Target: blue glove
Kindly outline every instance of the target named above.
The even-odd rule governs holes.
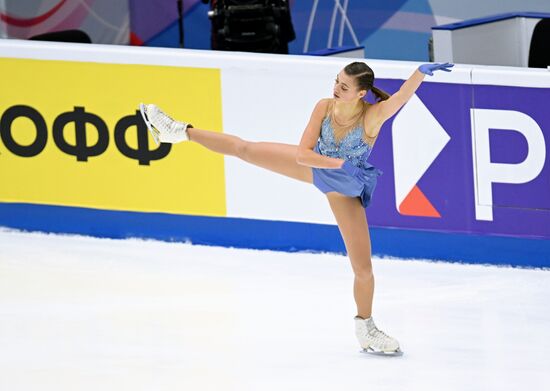
[[[454,66],[454,64],[450,63],[446,62],[448,63],[429,63],[420,65],[418,69],[421,72],[428,75],[433,76],[433,71],[442,70],[447,72],[451,72],[450,68]]]
[[[355,166],[348,161],[346,160],[343,164],[341,168],[349,175],[359,181],[363,183],[365,183],[370,180],[368,179],[371,177],[367,174],[366,170],[364,170],[356,166]]]

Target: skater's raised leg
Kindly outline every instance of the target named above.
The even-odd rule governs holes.
[[[244,140],[236,136],[193,128],[188,130],[190,140],[196,142],[213,151],[227,155],[234,156],[252,164],[295,179],[309,183],[313,180],[311,167],[301,165],[296,162],[297,146],[289,144],[269,142],[253,142]]]
[[[233,135],[195,128],[184,122],[175,120],[164,113],[155,105],[142,105],[140,107],[143,117],[156,141],[167,142],[194,141],[215,152],[236,157],[255,165],[298,180],[309,183],[313,183],[313,176],[311,167],[298,164],[296,158],[298,147],[290,144],[267,142],[252,142]]]

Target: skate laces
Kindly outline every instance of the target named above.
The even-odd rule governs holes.
[[[393,338],[388,335],[385,332],[381,331],[373,322],[373,327],[369,330],[367,327],[367,334],[373,339],[375,343],[381,343],[385,344],[389,342],[393,341]]]
[[[165,131],[171,133],[175,133],[179,130],[184,128],[186,126],[180,122],[175,120],[161,110],[157,106],[154,114],[154,118],[155,124],[157,128],[162,128],[158,130]]]
[[[391,337],[382,331],[375,327],[368,333],[372,336],[377,339],[384,340],[392,339],[392,337]]]

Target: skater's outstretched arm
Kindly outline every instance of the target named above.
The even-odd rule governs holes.
[[[320,131],[323,119],[327,111],[329,99],[321,99],[316,105],[312,113],[309,121],[303,133],[298,149],[296,158],[296,162],[301,165],[318,168],[323,168],[336,169],[340,168],[345,161],[342,159],[324,156],[313,151],[314,148],[320,135]]]
[[[424,64],[420,66],[414,72],[402,85],[398,92],[394,93],[391,97],[374,105],[374,114],[377,118],[379,122],[384,122],[395,114],[410,99],[421,84],[426,74],[432,76],[434,71],[441,70],[451,72],[450,68],[455,64],[445,63],[443,64]]]

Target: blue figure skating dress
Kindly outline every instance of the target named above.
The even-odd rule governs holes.
[[[314,148],[315,152],[325,156],[336,158],[344,159],[365,171],[367,175],[367,180],[363,182],[351,176],[342,169],[312,168],[313,174],[313,183],[321,192],[325,193],[333,191],[352,197],[359,197],[362,204],[365,208],[369,205],[377,182],[377,177],[383,173],[367,161],[372,149],[372,145],[363,141],[363,135],[364,131],[362,118],[355,127],[350,130],[342,140],[336,142],[330,114],[323,119],[319,140]]]

